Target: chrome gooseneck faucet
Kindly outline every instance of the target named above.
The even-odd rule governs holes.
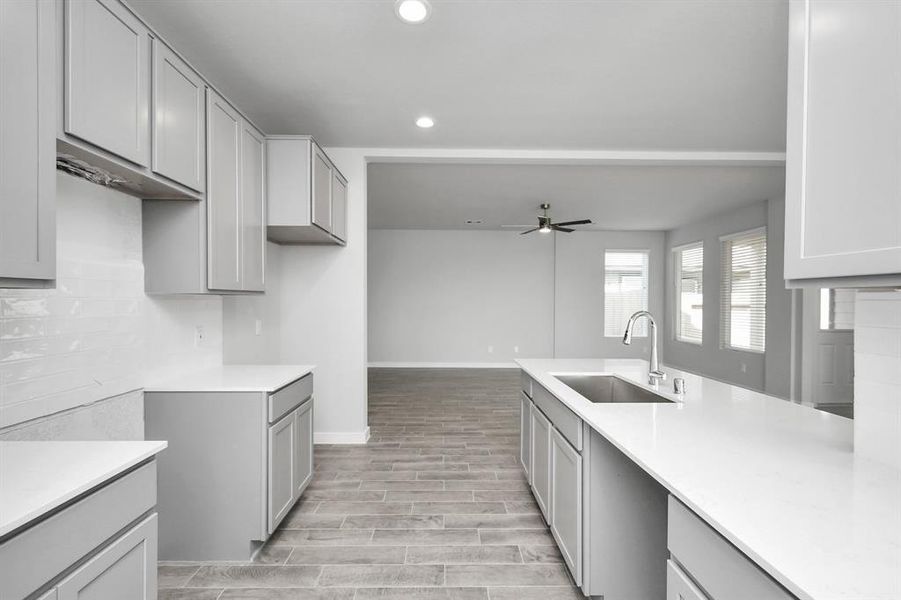
[[[631,345],[633,328],[637,320],[642,317],[646,317],[649,322],[651,341],[651,352],[649,370],[649,384],[654,385],[666,380],[666,374],[659,369],[657,345],[657,327],[654,319],[650,312],[644,310],[636,312],[629,318],[623,338],[623,345]]]

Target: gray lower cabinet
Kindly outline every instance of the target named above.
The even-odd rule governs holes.
[[[794,596],[774,580],[745,555],[678,500],[670,495],[668,505],[667,532],[667,543],[671,556],[668,567],[667,580],[667,600],[796,600]]]
[[[0,542],[0,597],[4,600],[20,600],[36,598],[43,600],[154,600],[157,596],[157,515],[155,511],[157,487],[157,472],[155,460],[150,461],[101,485],[76,501]]]
[[[527,481],[531,484],[531,453],[530,449],[531,437],[531,400],[525,392],[521,392],[521,404],[520,459],[521,464],[525,472]]]
[[[546,521],[550,522],[551,514],[551,499],[550,495],[551,483],[551,475],[550,452],[552,428],[550,422],[538,408],[531,405],[531,488],[537,503]]]
[[[576,585],[581,586],[582,579],[582,457],[556,429],[552,429],[551,441],[550,476],[551,485],[550,494],[550,528],[564,559],[572,574]]]
[[[56,178],[55,167],[55,109],[56,87],[55,72],[56,34],[54,5],[44,0],[2,0],[0,4],[0,127],[0,252],[0,287],[47,287],[55,277],[56,252],[55,203]]]
[[[268,490],[269,494],[268,517],[268,533],[272,533],[293,505],[296,498],[296,484],[298,453],[298,424],[296,412],[291,412],[275,424],[269,427],[268,436],[269,457],[268,464]]]
[[[122,599],[135,600],[157,600],[156,582],[157,558],[157,517],[155,513],[123,535],[61,582],[57,589],[58,600],[118,600]]]
[[[187,561],[248,561],[265,542],[301,496],[312,478],[313,466],[312,418],[314,409],[313,376],[309,374],[272,393],[257,391],[145,391],[145,438],[166,439],[169,444],[166,454],[160,456],[159,494],[160,532],[160,560]]]
[[[333,244],[344,245],[347,240],[347,181],[319,145],[309,136],[269,136],[267,140],[267,177],[268,219],[267,236],[270,241],[285,244]]]

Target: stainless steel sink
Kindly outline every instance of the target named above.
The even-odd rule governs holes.
[[[669,403],[673,401],[614,376],[598,375],[555,375],[556,378],[593,403]]]

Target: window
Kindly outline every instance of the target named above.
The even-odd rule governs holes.
[[[605,251],[604,335],[608,337],[622,337],[629,318],[634,312],[648,309],[648,285],[649,255],[647,251]],[[639,337],[647,337],[647,321],[643,319],[636,324],[633,335]]]
[[[721,347],[760,352],[765,352],[766,298],[766,230],[763,228],[722,238],[721,339]]]
[[[697,344],[702,344],[703,318],[703,242],[684,246],[674,249],[677,312],[675,322],[675,338],[679,341]]]
[[[820,289],[820,330],[853,330],[854,316],[855,289]]]

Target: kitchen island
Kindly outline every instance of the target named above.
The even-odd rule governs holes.
[[[851,421],[756,392],[667,367],[669,381],[656,388],[647,384],[648,365],[644,360],[562,359],[526,359],[518,361],[525,374],[656,481],[659,485],[793,595],[806,600],[871,600],[901,598],[901,472],[854,456]],[[674,402],[625,404],[593,403],[556,378],[564,374],[609,374],[655,392]],[[687,392],[682,396],[671,393],[673,377],[685,378]]]

